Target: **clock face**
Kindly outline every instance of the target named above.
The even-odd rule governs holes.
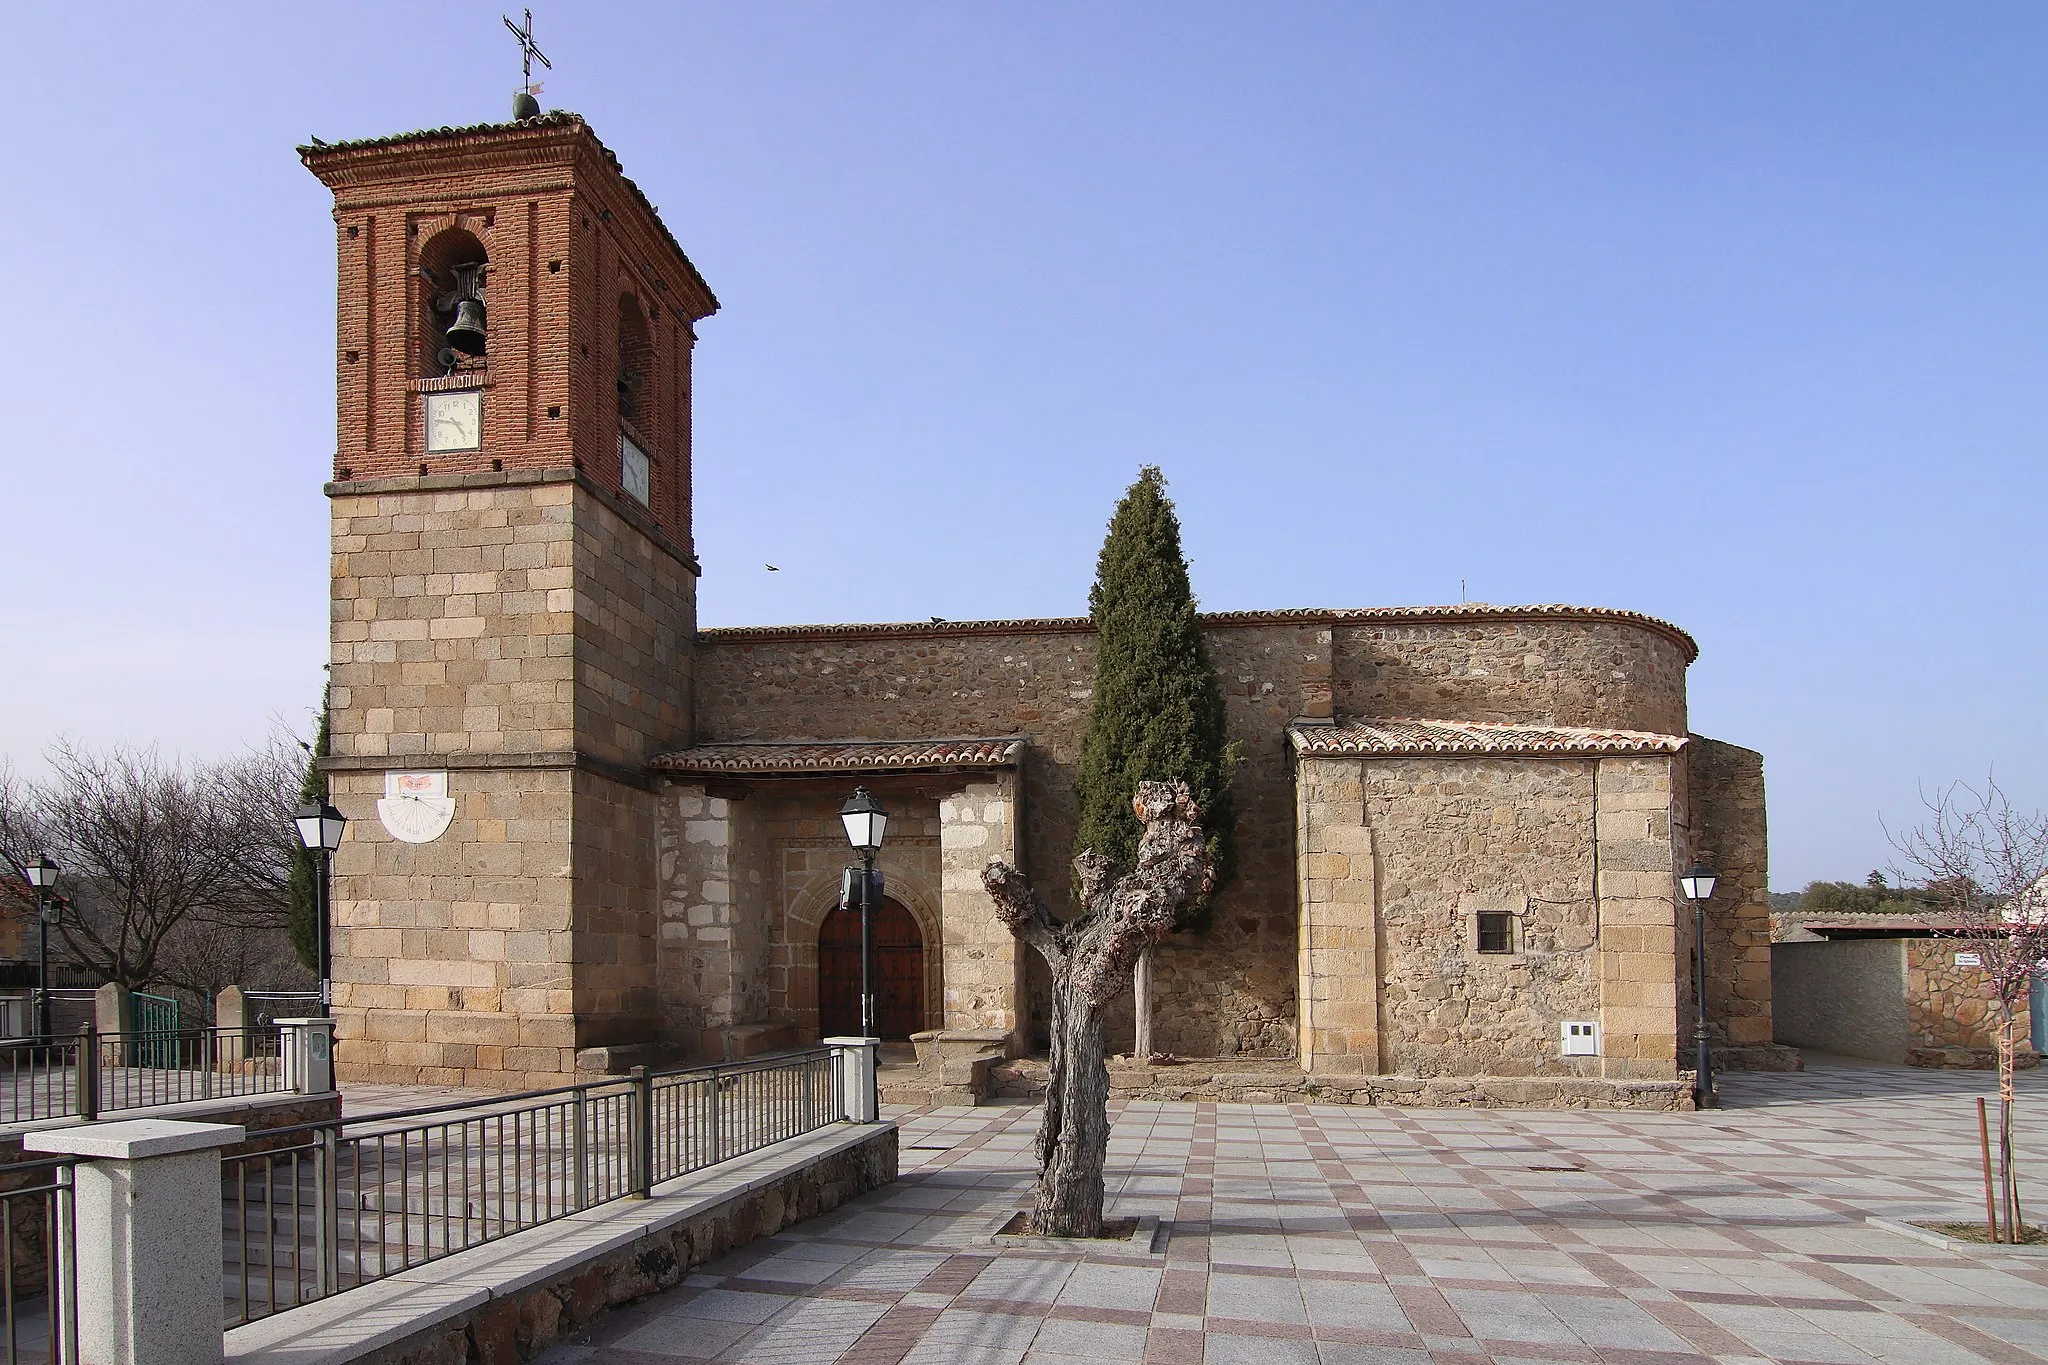
[[[472,450],[480,447],[482,394],[478,391],[429,393],[425,399],[426,448],[429,452]]]

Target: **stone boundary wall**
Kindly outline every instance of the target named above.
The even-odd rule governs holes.
[[[674,1219],[655,1219],[630,1241],[551,1265],[536,1278],[507,1266],[508,1282],[491,1286],[481,1299],[448,1310],[449,1301],[476,1298],[475,1275],[463,1277],[457,1265],[470,1251],[409,1273],[411,1287],[427,1287],[419,1312],[437,1320],[393,1342],[389,1330],[370,1323],[371,1338],[358,1350],[347,1345],[345,1334],[310,1324],[295,1338],[286,1320],[298,1315],[346,1309],[349,1298],[395,1286],[388,1280],[228,1332],[225,1360],[241,1365],[517,1365],[611,1309],[669,1288],[711,1260],[799,1221],[819,1216],[897,1178],[898,1134],[894,1123],[884,1123],[863,1139]],[[475,1251],[505,1253],[516,1238],[547,1239],[563,1235],[559,1221]],[[649,1209],[648,1202],[613,1201],[590,1214]],[[373,1314],[379,1323],[389,1323],[403,1304]]]
[[[1598,1109],[1674,1112],[1693,1110],[1689,1072],[1674,1081],[1551,1077],[1448,1077],[1321,1075],[1256,1068],[1255,1062],[1223,1067],[1210,1062],[1173,1066],[1110,1066],[1111,1093],[1123,1099],[1168,1102],[1206,1101],[1261,1104],[1308,1103],[1437,1108]],[[1005,1098],[1036,1098],[1045,1092],[1045,1061],[1029,1057],[996,1064],[989,1073],[993,1094]]]
[[[1974,948],[1969,942],[1951,938],[1903,939],[1905,996],[1909,1041],[1905,1059],[1908,1065],[1964,1069],[1995,1069],[1998,1028],[1996,997],[1987,974],[1980,968],[1957,965],[1955,957]],[[2014,1008],[2014,1044],[2022,1055],[2034,1055],[2030,1012],[2023,1001]]]

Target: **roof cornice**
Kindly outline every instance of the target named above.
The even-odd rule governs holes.
[[[1698,644],[1677,625],[1642,613],[1621,609],[1554,604],[1511,606],[1462,604],[1441,606],[1334,609],[1311,608],[1203,613],[1197,618],[1206,631],[1277,625],[1349,625],[1426,627],[1451,624],[1503,624],[1578,620],[1630,625],[1664,637],[1680,647],[1689,664],[1698,658]],[[922,638],[1049,634],[1092,634],[1096,628],[1088,617],[964,621],[824,624],[700,629],[698,638],[707,643],[746,643],[815,640],[819,642],[899,637]]]

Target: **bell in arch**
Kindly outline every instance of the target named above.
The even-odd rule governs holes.
[[[471,356],[482,356],[486,354],[486,317],[484,304],[472,297],[457,301],[454,317],[445,331],[446,340],[453,349]]]

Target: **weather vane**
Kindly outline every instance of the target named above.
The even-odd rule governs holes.
[[[552,64],[548,58],[535,44],[532,37],[532,10],[524,9],[524,25],[516,24],[507,16],[501,16],[505,25],[519,41],[522,52],[522,84],[514,99],[514,116],[516,120],[536,117],[540,112],[537,96],[541,88],[532,82],[531,69],[534,60],[538,59],[544,68],[551,70]]]

